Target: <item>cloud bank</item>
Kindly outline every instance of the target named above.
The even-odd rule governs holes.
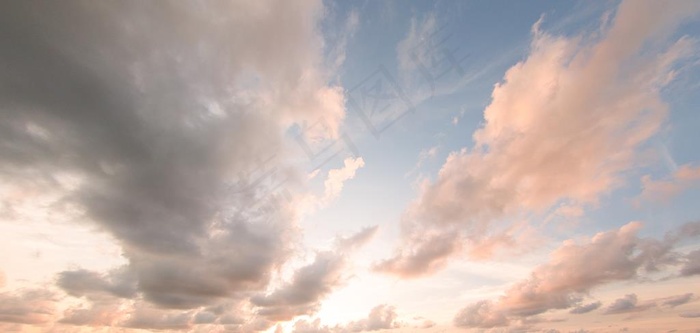
[[[693,230],[699,226],[700,222],[689,223],[675,231],[668,234],[661,240],[637,237],[642,223],[632,222],[617,229],[599,233],[586,242],[579,244],[571,240],[566,241],[552,253],[548,262],[535,268],[528,278],[514,284],[495,302],[486,300],[465,307],[454,317],[454,324],[461,327],[488,328],[509,325],[512,320],[519,320],[557,309],[573,309],[569,312],[580,314],[593,311],[602,305],[598,302],[581,304],[593,289],[611,282],[633,280],[645,272],[654,272],[660,269],[677,266],[679,254],[673,248],[679,241],[700,236],[700,233],[686,234],[684,230]],[[638,304],[636,294],[630,294],[616,301],[605,310],[605,314],[613,314],[644,310],[656,306],[657,301]],[[690,300],[692,294],[675,296],[662,300],[665,305],[670,306],[679,305]]]

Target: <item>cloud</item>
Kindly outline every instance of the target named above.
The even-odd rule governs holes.
[[[389,259],[381,261],[374,266],[375,271],[399,275],[406,278],[417,277],[434,272],[445,266],[450,256],[461,248],[460,241],[456,233],[426,233],[422,235],[412,235],[412,241],[405,244],[400,254]]]
[[[652,302],[648,302],[643,304],[638,304],[637,294],[628,294],[623,297],[616,300],[606,308],[603,314],[609,315],[612,314],[619,314],[644,311],[648,309],[656,306],[656,304]]]
[[[123,325],[124,327],[145,329],[166,330],[177,330],[188,329],[192,327],[193,311],[170,311],[148,307],[144,307],[137,305],[133,316],[128,319]]]
[[[602,303],[598,301],[583,305],[578,305],[568,312],[572,314],[582,314],[590,312],[599,308],[602,304]]]
[[[525,318],[555,309],[568,309],[573,307],[570,313],[585,313],[599,307],[600,303],[581,304],[582,299],[589,294],[592,289],[610,282],[636,279],[642,271],[655,271],[664,267],[678,264],[673,246],[683,239],[679,231],[693,229],[697,222],[689,223],[667,234],[661,241],[647,238],[638,238],[637,234],[642,225],[638,222],[631,222],[617,229],[597,234],[589,240],[580,244],[570,240],[565,241],[560,247],[552,252],[548,262],[536,267],[527,278],[512,285],[496,302],[482,301],[466,307],[455,315],[454,323],[458,326],[488,328],[507,325],[514,319]],[[656,305],[656,301],[637,305],[636,295],[629,295],[610,306],[605,313],[621,313],[625,310],[641,310]]]
[[[367,318],[357,321],[353,321],[346,326],[346,330],[352,332],[373,331],[387,329],[391,329],[400,327],[399,323],[396,322],[397,314],[394,307],[383,304],[375,307],[371,310]]]
[[[114,324],[163,329],[189,328],[196,320],[208,321],[207,313],[194,318],[194,309],[210,309],[219,324],[233,312],[255,316],[228,303],[248,302],[248,297],[267,291],[272,275],[287,263],[298,239],[296,196],[287,203],[271,196],[277,182],[289,179],[290,187],[302,178],[300,170],[290,165],[294,150],[282,143],[289,130],[324,120],[324,133],[306,132],[309,137],[336,139],[345,114],[343,89],[328,83],[333,73],[324,67],[324,44],[317,23],[325,12],[321,0],[295,4],[272,1],[243,2],[149,4],[137,2],[102,4],[75,1],[37,6],[32,2],[7,4],[0,13],[1,39],[15,47],[1,47],[0,104],[0,181],[25,195],[1,192],[4,214],[46,192],[57,192],[58,203],[70,203],[79,216],[70,220],[86,221],[119,244],[127,264],[107,273],[75,268],[58,274],[57,284],[71,296],[85,297],[91,306],[70,308],[62,321],[82,325]],[[48,304],[39,299],[43,294],[3,295],[2,320],[38,323],[48,320]],[[343,183],[363,162],[359,158],[331,178],[329,193],[337,197]],[[107,316],[111,310],[124,307],[129,322]],[[336,267],[330,255],[308,270]],[[265,323],[246,318],[245,327],[260,327]]]
[[[377,227],[369,227],[347,238],[341,238],[337,241],[338,247],[335,251],[318,252],[314,261],[296,271],[291,281],[267,295],[257,295],[251,298],[252,304],[258,307],[257,313],[270,320],[277,321],[288,320],[300,315],[311,315],[317,311],[323,298],[345,282],[344,272],[348,264],[348,252],[364,244],[376,233]]]
[[[298,320],[294,323],[294,333],[341,333],[383,330],[398,328],[402,326],[397,320],[397,314],[393,306],[383,304],[375,307],[371,310],[367,317],[356,321],[352,321],[344,325],[338,325],[331,327],[321,324],[320,319],[316,319],[312,321],[302,319]]]
[[[127,319],[127,314],[124,310],[124,304],[120,300],[110,297],[94,297],[90,297],[91,302],[89,306],[71,307],[64,311],[63,316],[59,321],[61,323],[80,326],[90,326],[94,327],[107,326],[116,326],[123,322]]]
[[[687,294],[678,295],[665,298],[661,300],[661,304],[665,306],[667,306],[673,308],[677,306],[685,304],[689,302],[694,299],[694,294],[692,293],[685,293]]]
[[[356,158],[348,158],[344,160],[344,167],[337,169],[331,169],[328,173],[327,178],[324,183],[325,190],[324,195],[324,201],[327,202],[338,197],[338,196],[342,190],[344,183],[348,180],[353,178],[358,169],[364,166],[364,160],[360,157]]]
[[[324,182],[324,194],[320,196],[312,193],[302,197],[298,206],[300,211],[307,214],[313,213],[317,210],[327,206],[339,196],[344,186],[345,182],[354,178],[357,171],[364,166],[364,160],[360,157],[355,158],[349,157],[344,160],[342,167],[335,169],[330,169]],[[316,177],[320,170],[316,169],[309,175],[309,179]]]
[[[700,250],[696,250],[686,255],[685,259],[686,261],[684,265],[681,270],[681,275],[686,276],[696,275],[700,274]]]
[[[347,253],[356,249],[362,246],[371,240],[376,234],[378,230],[378,226],[373,226],[367,227],[352,235],[347,237],[338,237],[336,240],[336,247],[339,252]]]
[[[137,291],[136,281],[126,266],[119,269],[114,270],[109,273],[104,275],[94,272],[81,269],[72,271],[66,271],[59,273],[57,285],[70,295],[78,297],[103,292],[119,297],[126,298],[130,298],[136,295]]]
[[[312,314],[318,310],[322,297],[328,294],[336,287],[342,283],[342,274],[345,263],[344,258],[338,256],[331,252],[323,252],[317,254],[314,262],[298,270],[289,284],[285,285],[268,295],[252,297],[251,302],[259,308],[258,314],[277,321],[289,320],[299,315]]]
[[[503,81],[494,87],[491,102],[484,111],[484,125],[473,134],[474,146],[450,153],[434,181],[425,183],[418,197],[405,212],[401,220],[402,240],[394,256],[378,266],[379,270],[405,277],[414,277],[435,271],[463,247],[442,245],[448,235],[461,235],[459,239],[448,242],[464,244],[478,243],[498,222],[502,224],[516,216],[535,216],[562,202],[574,205],[595,205],[600,197],[623,184],[625,172],[642,164],[637,150],[664,124],[669,109],[658,94],[672,76],[674,63],[693,53],[694,45],[689,38],[681,38],[667,48],[657,47],[665,44],[664,37],[682,21],[700,10],[698,3],[678,2],[671,5],[648,2],[641,11],[638,2],[627,1],[620,4],[612,26],[603,25],[601,38],[554,36],[540,30],[539,23],[534,26],[529,56],[506,71]]]
[[[695,167],[687,164],[681,166],[675,171],[670,179],[664,180],[653,180],[649,174],[642,177],[642,193],[635,199],[638,206],[642,202],[667,202],[681,192],[686,189],[694,185],[700,178],[700,167]]]
[[[0,322],[8,322],[12,323],[40,325],[48,323],[54,319],[56,308],[56,304],[55,295],[47,290],[37,289],[15,291],[11,293],[0,293]]]
[[[493,303],[489,301],[480,301],[472,305],[467,306],[458,312],[454,319],[454,325],[460,327],[475,327],[488,328],[500,326],[505,326],[510,322],[503,312],[496,309]]]
[[[298,320],[294,323],[294,333],[329,333],[333,330],[329,327],[321,324],[320,318],[310,321],[302,319]]]
[[[698,311],[694,312],[690,311],[686,312],[684,312],[678,315],[681,317],[686,318],[700,318],[700,312]]]

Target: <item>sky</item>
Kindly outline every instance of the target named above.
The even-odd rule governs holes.
[[[417,333],[488,332],[700,332],[700,112],[700,1],[275,1],[28,1],[0,3],[0,332],[188,332],[345,333],[376,332]]]

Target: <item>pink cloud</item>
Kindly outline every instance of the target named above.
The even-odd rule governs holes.
[[[561,202],[582,205],[595,204],[601,196],[624,183],[624,172],[639,165],[638,148],[655,134],[666,119],[669,107],[661,100],[659,89],[667,84],[674,62],[691,54],[693,46],[689,39],[681,38],[666,49],[646,49],[650,42],[660,40],[680,22],[700,9],[699,3],[640,3],[630,1],[621,3],[611,27],[602,24],[603,38],[553,36],[539,29],[540,21],[533,28],[530,55],[507,71],[502,82],[494,86],[491,102],[484,111],[484,125],[473,134],[475,146],[450,153],[434,182],[425,183],[419,195],[402,217],[403,238],[395,256],[378,265],[379,270],[406,277],[412,277],[432,272],[445,264],[447,258],[461,250],[462,246],[440,244],[448,238],[447,244],[462,243],[464,239],[452,240],[456,234],[475,244],[498,223],[522,214],[535,216]]]
[[[636,202],[639,206],[643,202],[667,202],[684,190],[693,186],[700,180],[700,167],[695,167],[687,164],[680,167],[675,171],[670,179],[662,180],[653,180],[649,174],[642,177],[642,193],[636,198]]]
[[[581,304],[582,300],[595,288],[610,282],[630,280],[638,277],[640,272],[655,270],[665,266],[678,264],[673,247],[679,240],[697,235],[681,233],[693,226],[697,227],[700,223],[690,223],[669,234],[662,240],[639,238],[637,234],[642,225],[638,222],[631,222],[617,229],[599,233],[587,241],[580,243],[568,239],[552,253],[548,262],[535,268],[528,278],[514,284],[496,301],[482,301],[466,307],[457,314],[454,320],[455,325],[460,326],[485,328],[508,325],[512,320],[525,318],[555,309],[566,309],[573,308],[572,313],[583,313],[591,311],[599,307],[601,303]],[[669,301],[673,304],[682,302],[687,295],[682,295],[665,299],[655,300],[641,304],[637,304],[636,296],[623,299],[607,310],[608,313],[621,313],[627,310],[654,307],[658,302]],[[623,309],[624,304],[630,305]]]

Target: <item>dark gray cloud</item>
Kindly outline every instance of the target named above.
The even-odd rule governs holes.
[[[57,284],[70,295],[89,299],[93,307],[70,309],[63,322],[78,324],[114,321],[98,320],[124,298],[141,300],[164,309],[179,309],[184,311],[148,312],[146,306],[136,309],[126,327],[183,328],[193,322],[191,308],[218,306],[266,290],[272,272],[284,264],[298,239],[294,208],[286,202],[267,195],[281,177],[293,184],[299,172],[283,163],[290,151],[281,143],[284,133],[293,125],[313,122],[322,117],[335,130],[344,113],[342,91],[327,85],[322,56],[323,44],[315,23],[323,12],[320,0],[295,4],[278,1],[152,4],[135,1],[100,3],[85,1],[46,2],[24,1],[3,4],[0,13],[0,179],[9,184],[32,184],[45,190],[58,191],[101,231],[109,234],[118,242],[128,263],[114,272],[100,273],[79,269],[59,273]],[[70,188],[58,181],[60,173],[76,174],[77,185]],[[318,294],[281,297],[290,300],[317,298]],[[266,167],[278,171],[263,179],[260,170]],[[213,321],[204,313],[194,318],[199,322]],[[12,206],[3,204],[0,213],[12,212]],[[218,322],[228,314],[216,312]],[[19,297],[7,304],[21,305]]]
[[[601,302],[597,301],[592,303],[591,303],[583,305],[584,304],[578,305],[571,310],[569,312],[573,314],[582,314],[590,312],[599,308],[602,304]]]
[[[257,295],[251,298],[251,302],[259,307],[258,314],[272,320],[289,320],[296,316],[315,313],[320,306],[320,301],[333,290],[343,284],[347,278],[344,274],[351,251],[366,243],[377,232],[377,226],[365,228],[354,235],[344,238],[339,238],[336,242],[336,249],[332,251],[318,252],[313,262],[297,270],[291,281],[269,294],[265,295]]]
[[[315,313],[320,306],[320,300],[343,281],[341,276],[345,263],[345,259],[330,252],[318,253],[314,262],[299,269],[294,275],[292,281],[268,295],[256,296],[251,299],[252,303],[260,308],[259,314],[273,320],[288,320],[298,315]]]
[[[638,299],[636,294],[628,294],[623,297],[616,300],[606,308],[603,314],[609,315],[612,314],[618,314],[644,311],[651,308],[656,306],[656,302],[651,302],[639,303]]]
[[[99,274],[94,272],[81,269],[72,271],[65,271],[60,273],[58,277],[57,285],[70,295],[75,296],[84,296],[102,292],[108,293],[117,297],[128,298],[135,296],[137,289],[136,281],[127,266],[122,268],[113,270],[107,274]]]

